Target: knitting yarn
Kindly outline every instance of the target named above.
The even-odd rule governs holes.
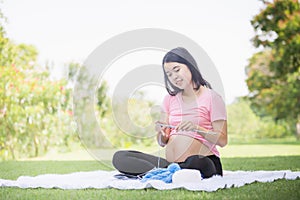
[[[180,167],[177,163],[172,163],[166,168],[156,168],[150,171],[144,175],[141,181],[144,182],[148,181],[149,180],[160,180],[165,182],[166,183],[172,183],[172,177],[175,172],[182,169]]]

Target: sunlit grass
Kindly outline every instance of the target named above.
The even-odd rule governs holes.
[[[290,139],[282,140],[282,143],[279,143],[279,140],[273,139],[266,140],[255,143],[239,144],[229,142],[229,144],[222,148],[218,148],[220,152],[222,158],[233,157],[260,157],[279,156],[283,156],[300,155],[300,142],[294,139]],[[77,147],[73,151],[69,152],[60,153],[55,151],[50,152],[44,156],[33,158],[19,159],[22,160],[111,160],[114,152],[124,148],[108,149],[98,149],[96,150],[86,149],[82,147]],[[136,150],[155,155],[159,156],[164,157],[164,148],[160,147],[156,145],[146,147],[141,145],[132,145],[126,149]]]
[[[66,190],[56,189],[40,189],[0,188],[0,199],[100,199],[300,199],[300,180],[289,181],[285,180],[279,180],[271,183],[255,183],[238,188],[224,189],[213,192],[196,192],[179,189],[166,191],[162,191],[154,189],[130,190],[104,189]],[[222,157],[221,158],[224,170],[285,170],[300,171],[300,146],[298,141],[288,139],[280,143],[275,140],[267,140],[249,144],[242,144],[230,143],[224,148],[219,148]],[[95,155],[91,155],[87,150],[82,147],[70,152],[62,153],[52,152],[42,157],[17,161],[10,161],[0,162],[0,178],[5,179],[16,179],[20,176],[24,175],[35,176],[40,174],[53,173],[62,174],[80,171],[107,170],[113,170],[110,159],[115,150],[104,149],[100,149],[96,151],[98,157],[102,157],[101,162],[95,159]],[[128,148],[163,156],[163,148],[139,146],[132,146]]]
[[[248,145],[246,144],[242,145],[232,144],[234,145],[229,145],[223,148],[219,148],[220,153],[222,157],[254,157],[275,156],[285,156],[296,155],[300,155],[300,145],[296,145],[278,144],[269,144],[271,145],[263,144],[258,144]]]

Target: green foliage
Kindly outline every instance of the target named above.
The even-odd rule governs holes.
[[[299,45],[300,43],[300,6],[298,0],[276,0],[272,3],[265,1],[265,8],[257,15],[254,18],[251,22],[256,32],[256,35],[253,39],[254,46],[257,47],[261,46],[265,48],[270,48],[274,50],[273,54],[274,56],[270,68],[274,71],[277,78],[279,78],[283,75],[297,71],[300,63],[300,59],[299,55],[300,49]]]
[[[295,130],[296,124],[299,117],[300,109],[300,21],[300,6],[298,0],[276,0],[273,2],[264,1],[265,7],[259,14],[255,16],[251,22],[256,32],[253,42],[255,47],[262,47],[262,51],[255,54],[250,59],[246,71],[248,76],[247,83],[250,93],[249,98],[254,111],[261,116],[270,116],[276,121],[286,121],[289,125],[291,129]]]
[[[265,117],[261,119],[260,127],[260,131],[257,135],[256,133],[256,138],[282,138],[288,136],[293,132],[289,130],[289,128],[288,124],[284,121],[279,121],[275,122],[271,119],[269,117],[269,119]]]
[[[259,117],[254,114],[249,105],[249,102],[246,101],[241,99],[236,102],[231,104],[227,106],[228,114],[228,131],[229,135],[242,135],[245,139],[249,138],[253,138],[259,131],[260,122]]]
[[[106,138],[114,147],[123,148],[128,148],[134,145],[152,146],[152,145],[156,144],[155,133],[154,129],[153,118],[157,118],[158,113],[151,112],[150,109],[153,105],[153,103],[142,98],[131,98],[127,100],[122,99],[118,99],[118,103],[114,104],[114,107],[110,109],[106,116],[102,119],[102,126],[101,126]]]
[[[81,67],[81,64],[73,62],[72,62],[68,64],[68,73],[67,77],[68,81],[72,83],[73,84],[75,82],[76,78],[76,76]]]
[[[110,99],[108,97],[107,92],[109,88],[107,82],[105,81],[103,81],[100,85],[98,89],[97,90],[97,105],[99,109],[98,110],[99,113],[101,118],[104,118],[109,109],[111,109],[110,104]]]
[[[271,118],[267,117],[260,117],[255,114],[252,110],[250,106],[250,102],[247,100],[242,98],[227,106],[228,114],[228,132],[231,137],[243,141],[250,141],[254,139],[271,138],[282,138],[291,135],[292,131],[289,128],[288,124],[284,121],[280,121],[274,122]]]
[[[109,88],[106,81],[102,81],[98,83],[98,79],[90,75],[87,67],[79,63],[70,63],[68,66],[68,78],[69,85],[74,87],[73,102],[76,120],[78,124],[79,132],[79,136],[82,142],[87,148],[92,149],[103,148],[107,148],[111,147],[104,135],[104,130],[99,129],[99,124],[107,126],[109,122],[106,121],[107,113],[111,112],[111,101],[108,96],[107,92]],[[94,95],[91,101],[90,95]],[[94,116],[96,116],[98,120],[94,120]],[[97,83],[99,87],[94,88]],[[93,116],[89,115],[92,113]]]
[[[70,95],[71,90],[66,87],[66,81],[62,80],[58,81],[54,81],[49,78],[49,72],[35,64],[36,59],[38,54],[36,49],[30,45],[21,44],[17,45],[13,43],[6,37],[2,27],[1,26],[0,39],[0,133],[0,159],[14,159],[22,157],[35,156],[40,155],[57,146],[68,146],[71,141],[77,140],[73,134]]]
[[[50,146],[62,145],[68,145],[72,133],[71,124],[71,117],[72,113],[68,97],[69,90],[65,88],[65,81],[49,81],[47,72],[35,72],[35,70],[26,70],[20,66],[16,67],[10,66],[2,66],[0,70],[0,105],[1,109],[0,124],[0,131],[1,149],[0,156],[4,158],[15,158],[24,155],[37,156],[47,151]]]
[[[106,81],[102,81],[96,90],[95,98],[97,99],[91,103],[87,98],[74,98],[74,104],[76,107],[75,114],[80,125],[81,124],[80,136],[81,140],[87,148],[94,150],[113,147],[116,148],[129,148],[136,145],[145,146],[156,145],[154,126],[152,119],[158,115],[152,109],[153,103],[145,99],[143,93],[138,93],[138,95],[129,99],[121,97],[113,97],[113,100],[108,94],[108,85]],[[94,90],[88,79],[84,74],[84,66],[78,75],[76,86],[83,88],[82,91],[89,91]],[[97,122],[91,122],[92,120],[84,114],[82,114],[88,112],[95,112],[97,120]]]

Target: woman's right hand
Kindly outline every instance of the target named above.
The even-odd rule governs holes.
[[[159,145],[163,147],[168,143],[169,137],[171,131],[170,128],[168,128],[164,126],[160,125],[161,124],[165,124],[167,123],[163,123],[159,121],[157,121],[156,124],[155,129],[157,132],[157,141]]]
[[[160,125],[161,124],[166,124],[166,123],[158,121],[156,123],[155,130],[159,133],[157,134],[162,134],[163,137],[165,137],[165,139],[168,139],[170,135],[171,129],[167,127]]]

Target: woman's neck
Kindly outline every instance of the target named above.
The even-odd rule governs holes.
[[[186,98],[187,99],[192,99],[197,98],[200,94],[202,90],[203,86],[200,86],[198,90],[196,90],[192,87],[184,89],[182,92],[182,96]]]

